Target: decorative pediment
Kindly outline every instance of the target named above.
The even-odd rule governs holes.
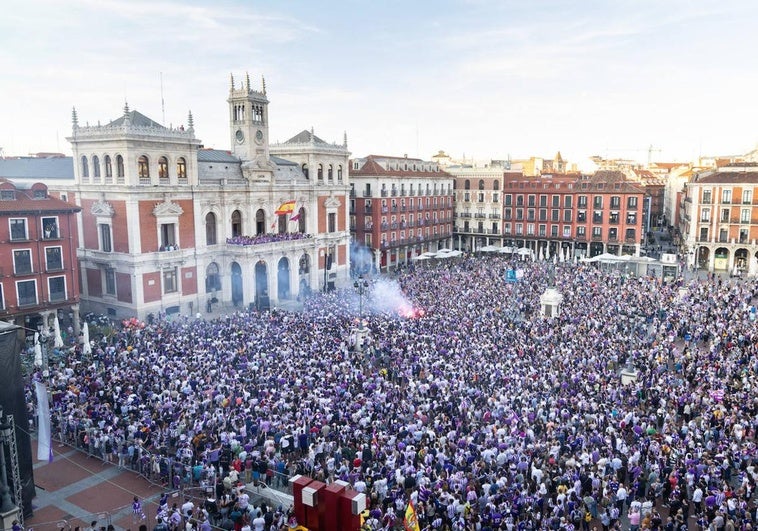
[[[100,217],[113,217],[114,213],[113,206],[109,203],[103,200],[99,200],[92,204],[90,212],[93,216]]]
[[[181,206],[169,200],[157,204],[153,210],[153,215],[156,217],[173,217],[181,215],[184,212]]]
[[[342,203],[335,197],[331,196],[331,197],[327,198],[324,204],[326,208],[335,208],[335,209],[340,207]]]

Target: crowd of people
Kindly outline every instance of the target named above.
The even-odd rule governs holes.
[[[758,336],[753,308],[756,288],[749,282],[696,278],[666,283],[659,278],[632,277],[579,263],[514,262],[498,255],[401,270],[395,279],[411,305],[424,312],[371,312],[377,283],[362,300],[368,332],[360,349],[354,345],[358,297],[352,288],[309,298],[302,312],[238,312],[213,320],[183,318],[124,328],[106,342],[95,344],[92,360],[73,352],[49,376],[55,432],[122,466],[137,466],[145,455],[169,457],[148,462],[169,486],[179,486],[188,472],[198,484],[215,487],[208,522],[240,529],[268,513],[260,529],[281,529],[287,508],[256,510],[235,486],[240,482],[262,482],[284,488],[289,474],[301,473],[326,482],[342,479],[369,498],[365,529],[401,529],[406,508],[412,499],[422,530],[575,529],[753,529],[755,518],[756,459]],[[553,283],[563,296],[559,317],[544,318],[538,297]],[[506,268],[522,269],[519,282],[504,282]]]
[[[226,239],[227,244],[246,246],[263,244],[268,243],[284,241],[290,241],[310,238],[313,237],[309,234],[298,232],[283,232],[281,233],[266,233],[253,236],[236,236]]]

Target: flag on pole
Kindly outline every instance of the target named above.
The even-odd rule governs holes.
[[[420,531],[420,528],[415,508],[411,499],[405,511],[404,523],[403,521],[405,531]]]
[[[275,215],[281,215],[290,214],[294,211],[296,204],[296,200],[291,200],[285,202],[281,204],[275,212]]]
[[[51,441],[51,427],[48,396],[46,386],[41,381],[35,381],[35,390],[38,406],[38,460],[43,461],[47,460],[50,464],[53,460],[53,453]]]

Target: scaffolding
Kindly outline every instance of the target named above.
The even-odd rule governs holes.
[[[6,441],[9,449],[9,455],[11,467],[11,477],[13,485],[13,500],[15,505],[19,507],[18,519],[20,524],[23,525],[24,510],[23,509],[23,488],[20,475],[15,423],[13,415],[8,414],[5,418],[10,426],[10,435]],[[3,443],[2,451],[5,451]]]

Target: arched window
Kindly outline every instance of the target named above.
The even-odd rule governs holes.
[[[186,160],[182,157],[177,158],[177,164],[176,171],[178,180],[186,180],[187,176],[186,169]]]
[[[82,178],[89,180],[89,168],[88,161],[86,156],[82,156],[81,159],[81,172]]]
[[[319,180],[323,180],[323,165],[319,163],[318,168],[317,179]]]
[[[149,184],[150,180],[149,163],[147,156],[143,155],[138,158],[138,176],[141,184]]]
[[[240,210],[236,210],[232,213],[231,220],[231,229],[232,237],[242,236],[242,216]]]
[[[118,182],[123,182],[125,175],[124,163],[122,155],[116,155],[116,173]]]
[[[112,182],[113,173],[112,170],[112,164],[111,157],[107,154],[104,158],[105,175],[106,181],[108,183]]]
[[[206,233],[206,245],[215,245],[217,241],[216,218],[215,213],[211,212],[206,215],[205,221]]]
[[[495,191],[499,190],[499,182],[497,179],[495,182],[494,180],[493,188]]]
[[[464,189],[466,190],[470,190],[470,182],[467,178],[464,182]]]
[[[217,291],[221,290],[221,283],[218,265],[214,261],[207,266],[206,271],[206,293],[214,293]]]
[[[343,170],[341,165],[338,165],[337,170],[337,177],[338,181],[341,181],[343,177]]]
[[[265,213],[263,209],[259,209],[256,213],[256,235],[265,234],[266,230],[265,217]]]
[[[158,161],[158,176],[161,181],[168,181],[169,177],[168,166],[168,161],[165,156],[161,156]]]
[[[309,178],[309,174],[308,165],[303,163],[301,168],[304,176],[307,180]]]
[[[100,172],[100,165],[98,156],[94,155],[92,159],[93,171],[93,177],[98,181],[101,175]]]
[[[333,166],[330,164],[328,167],[328,171],[327,176],[328,180],[333,180]]]
[[[485,185],[484,180],[479,179],[479,185],[478,183],[479,190],[484,190]]]

